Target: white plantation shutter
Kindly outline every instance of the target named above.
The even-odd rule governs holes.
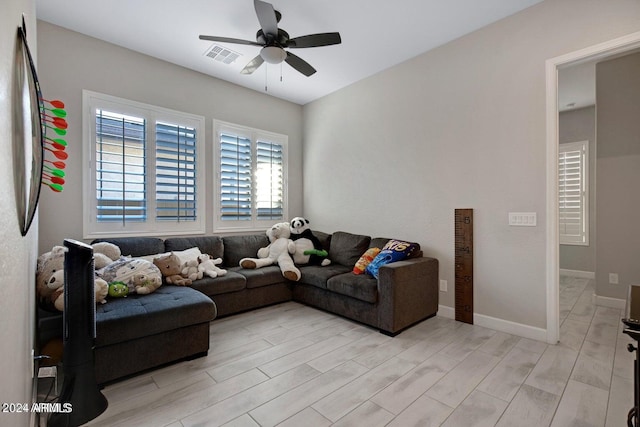
[[[216,206],[217,214],[214,220],[214,231],[243,230],[260,230],[286,219],[286,136],[214,120],[214,130],[216,137],[215,161],[217,166],[216,181]]]
[[[196,159],[197,147],[196,132],[194,128],[172,124],[156,122],[156,219],[183,221],[192,221],[196,219],[197,196],[196,179]]]
[[[576,143],[560,144],[559,151],[559,227],[561,244],[588,245],[588,141],[581,141]]]
[[[250,221],[252,217],[252,163],[251,142],[248,138],[222,133],[220,137],[220,219],[224,221]]]
[[[256,197],[257,219],[274,221],[283,219],[283,148],[281,144],[264,141],[257,141],[256,190]]]
[[[96,110],[96,133],[95,138],[96,162],[97,222],[118,221],[124,223],[131,221],[144,221],[146,217],[146,203],[145,178],[146,174],[145,161],[145,144],[146,126],[144,118],[129,116],[102,110]]]

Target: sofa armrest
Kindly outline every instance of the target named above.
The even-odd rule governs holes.
[[[382,266],[379,270],[378,288],[380,309],[379,310],[379,328],[383,333],[394,335],[413,324],[436,314],[438,309],[439,287],[439,263],[437,259],[426,257],[419,257],[392,263]]]

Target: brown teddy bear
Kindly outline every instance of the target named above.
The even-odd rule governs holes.
[[[52,290],[52,294],[50,295],[50,299],[55,308],[60,311],[64,311],[64,270],[57,270],[51,277],[48,283],[48,287]],[[96,277],[94,281],[94,285],[95,299],[96,303],[106,303],[106,297],[108,293],[108,283],[102,279]]]
[[[172,252],[171,253],[161,257],[154,258],[153,262],[160,270],[167,283],[182,286],[187,286],[192,284],[192,280],[181,275],[181,265],[179,257]]]

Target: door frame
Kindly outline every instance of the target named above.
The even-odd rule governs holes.
[[[559,121],[558,104],[558,70],[564,68],[586,62],[601,60],[626,53],[633,50],[640,49],[640,31],[553,58],[547,60],[545,65],[546,75],[546,180],[547,192],[546,215],[547,220],[546,231],[547,238],[546,259],[547,315],[546,342],[555,345],[559,340],[560,335],[559,292],[559,230],[558,226],[559,218],[557,193],[558,185],[558,173],[557,169],[559,138],[558,125]]]

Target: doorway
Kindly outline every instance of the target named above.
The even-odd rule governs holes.
[[[559,140],[558,70],[587,62],[599,61],[629,52],[640,48],[640,31],[629,35],[551,59],[546,61],[546,136],[547,168],[546,172],[547,192],[547,222],[546,275],[547,297],[547,342],[553,344],[557,343],[559,339],[560,318],[559,295],[559,238],[558,225],[559,221],[557,192],[558,184],[558,173],[557,168]]]

